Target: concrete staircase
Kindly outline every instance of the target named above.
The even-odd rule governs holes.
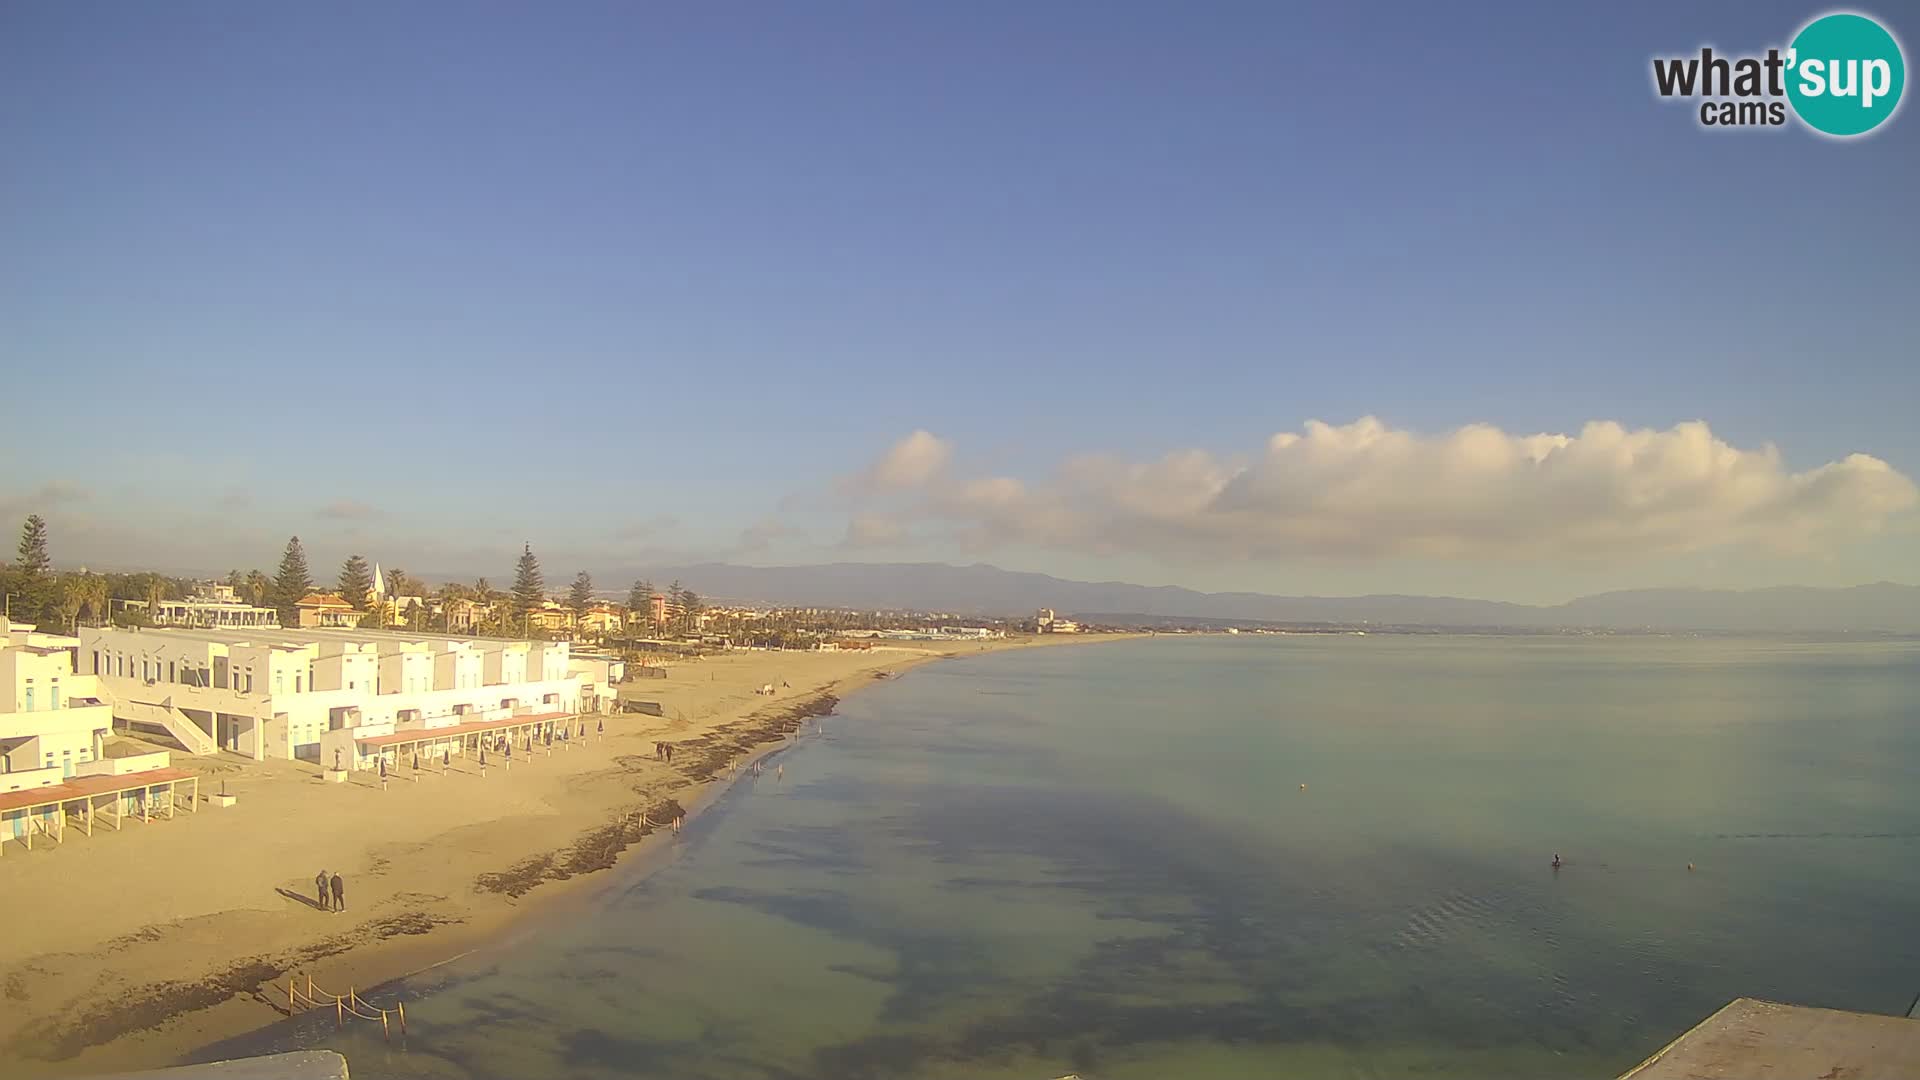
[[[202,728],[183,712],[171,706],[170,702],[154,703],[126,700],[120,700],[114,707],[115,717],[129,724],[161,729],[188,753],[199,755],[212,755],[219,750],[213,735]]]

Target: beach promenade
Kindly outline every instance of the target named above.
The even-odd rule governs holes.
[[[376,772],[357,772],[344,784],[327,783],[319,766],[299,761],[250,761],[231,754],[176,759],[200,774],[205,796],[226,789],[236,803],[163,828],[103,835],[0,865],[0,919],[25,931],[0,937],[0,1074],[58,1076],[163,1066],[198,1046],[276,1021],[285,1002],[262,989],[296,971],[333,985],[369,987],[496,940],[541,907],[594,882],[625,850],[647,846],[647,826],[704,805],[732,762],[780,742],[808,716],[887,673],[946,656],[1101,638],[1036,638],[992,643],[915,643],[915,648],[823,653],[737,652],[674,665],[667,678],[629,681],[623,695],[659,704],[662,716],[627,713],[588,719],[589,738],[504,762],[454,758],[447,772],[400,770],[383,786]],[[324,869],[345,879],[345,912],[323,911],[314,898],[314,875]],[[655,758],[654,744],[665,740],[679,749],[672,764]]]

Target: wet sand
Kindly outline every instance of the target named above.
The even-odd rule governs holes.
[[[200,1046],[271,1023],[285,1014],[287,978],[310,976],[326,988],[366,987],[419,970],[519,931],[517,924],[607,880],[599,872],[639,853],[678,814],[696,812],[753,756],[776,747],[847,693],[925,661],[1009,648],[1113,639],[1097,637],[916,644],[865,653],[735,653],[676,664],[666,679],[635,679],[621,687],[622,697],[660,702],[666,715],[606,716],[606,736],[511,764],[491,754],[485,777],[470,758],[410,781],[404,766],[384,789],[371,773],[332,786],[311,763],[176,755],[176,762],[203,772],[202,798],[225,788],[238,799],[230,809],[201,802],[198,813],[69,838],[58,848],[8,851],[0,878],[0,986],[0,1073],[55,1076],[167,1065]],[[344,877],[346,912],[324,912],[314,900],[314,874],[323,868]],[[673,763],[655,760],[655,741],[675,743]],[[752,691],[766,682],[779,688],[771,700]]]

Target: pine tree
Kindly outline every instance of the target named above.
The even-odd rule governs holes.
[[[313,585],[306,556],[298,536],[292,536],[285,549],[271,592],[272,605],[278,609],[281,625],[289,627],[297,626],[297,605],[312,589]]]
[[[579,618],[584,616],[593,604],[593,588],[590,575],[582,569],[577,575],[569,590],[569,606]]]
[[[49,614],[56,614],[59,600],[57,583],[51,571],[46,522],[37,513],[28,517],[24,522],[18,547],[18,557],[12,568],[11,590],[15,593],[11,607],[12,616],[26,621],[44,622]]]
[[[539,608],[545,596],[544,583],[539,564],[528,543],[517,563],[515,580],[511,594],[514,613],[523,619],[531,611]]]
[[[667,609],[665,621],[668,626],[676,627],[683,625],[684,615],[684,598],[686,591],[679,580],[675,580],[668,587],[665,594]]]
[[[635,582],[630,591],[628,605],[631,611],[636,615],[642,615],[650,610],[650,598],[654,591],[654,587],[650,581],[642,579]]]
[[[354,554],[345,559],[340,572],[338,587],[340,596],[358,610],[367,612],[373,581],[370,565],[362,555]]]

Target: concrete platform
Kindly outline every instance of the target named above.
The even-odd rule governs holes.
[[[1920,1076],[1920,1020],[1797,1006],[1744,998],[1736,999],[1637,1067],[1622,1075],[1621,1080],[1910,1080]]]
[[[90,1080],[349,1080],[348,1066],[345,1057],[333,1051],[300,1051],[288,1053],[230,1060],[205,1064],[99,1076]]]

